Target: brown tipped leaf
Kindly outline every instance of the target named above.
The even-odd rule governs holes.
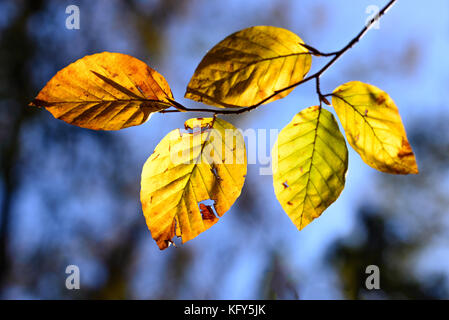
[[[409,142],[397,107],[389,95],[377,87],[357,81],[353,81],[342,85],[335,89],[332,95],[332,103],[345,131],[349,143],[360,155],[364,162],[376,169],[383,172],[395,174],[418,174],[418,169],[415,157]]]

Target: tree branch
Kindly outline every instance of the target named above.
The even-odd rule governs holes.
[[[255,109],[281,93],[296,87],[313,79],[316,81],[316,91],[318,95],[320,103],[322,102],[329,104],[326,98],[327,95],[322,95],[320,88],[320,77],[338,60],[350,49],[363,38],[363,37],[372,26],[394,5],[397,0],[391,0],[379,11],[378,15],[369,21],[360,32],[339,51],[328,53],[324,53],[306,44],[300,44],[309,50],[312,55],[327,57],[332,57],[332,59],[319,70],[315,73],[293,84],[276,91],[256,104],[248,107],[241,107],[234,109],[215,109],[189,108],[185,107],[180,103],[170,99],[169,100],[177,110],[167,110],[164,112],[208,112],[216,114],[238,114],[251,111],[251,110]]]

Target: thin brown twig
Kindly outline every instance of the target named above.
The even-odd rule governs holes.
[[[216,109],[194,108],[187,108],[175,100],[169,99],[169,100],[177,110],[166,110],[162,112],[208,112],[216,114],[239,114],[253,110],[270,100],[279,94],[288,90],[292,89],[313,79],[316,81],[316,90],[321,106],[321,102],[328,104],[326,97],[332,95],[330,94],[322,95],[320,87],[320,77],[344,54],[363,38],[363,37],[372,26],[376,22],[395,4],[397,0],[390,0],[379,12],[374,18],[370,20],[358,34],[346,45],[339,51],[328,53],[323,53],[309,45],[301,44],[309,50],[311,54],[319,56],[329,57],[332,56],[333,58],[319,70],[313,74],[297,82],[276,91],[256,104],[248,107],[239,107],[235,109]]]
[[[315,56],[322,57],[327,57],[334,56],[339,53],[338,52],[338,51],[333,52],[329,53],[324,53],[313,47],[304,43],[298,43],[302,46],[309,50],[309,53]]]

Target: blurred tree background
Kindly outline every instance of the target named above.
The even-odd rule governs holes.
[[[57,71],[84,55],[105,51],[123,52],[141,59],[164,75],[178,98],[197,64],[207,49],[233,31],[252,25],[275,25],[292,29],[313,46],[338,49],[360,29],[366,17],[364,10],[370,0],[348,9],[343,0],[331,5],[323,1],[207,1],[203,0],[101,1],[1,0],[0,5],[0,148],[0,298],[122,299],[127,298],[152,299],[257,298],[280,299],[323,298],[449,298],[447,273],[449,262],[448,246],[449,152],[448,116],[438,100],[407,92],[408,84],[422,85],[422,47],[399,29],[395,36],[394,19],[406,18],[413,6],[402,8],[402,0],[390,13],[396,15],[378,32],[357,52],[344,57],[338,73],[331,73],[325,85],[332,88],[348,79],[372,80],[396,98],[418,160],[421,174],[413,177],[392,176],[373,172],[351,153],[347,187],[338,203],[300,234],[290,222],[274,198],[270,176],[259,176],[257,165],[251,165],[241,198],[216,226],[180,248],[160,252],[148,233],[139,202],[140,169],[161,137],[184,122],[186,115],[155,115],[146,125],[117,132],[96,132],[71,126],[52,118],[48,112],[28,107],[28,103]],[[227,117],[237,126],[243,128],[282,128],[298,110],[298,103],[304,107],[316,103],[314,95],[298,88],[290,97],[241,117]],[[79,265],[81,272],[81,290],[66,290],[64,269],[71,264]],[[365,267],[372,264],[378,265],[381,272],[381,290],[365,290]],[[81,30],[67,30],[65,8],[71,4],[79,5],[81,14]],[[412,98],[411,110],[425,108],[439,111],[426,115],[404,110]],[[447,80],[447,65],[437,64],[439,73],[432,76]],[[448,39],[448,19],[445,15],[443,38]],[[285,115],[273,115],[273,109],[285,108]],[[337,38],[328,28],[342,27]],[[343,14],[353,16],[359,12],[350,25]],[[334,19],[330,15],[342,11],[342,18]],[[407,45],[391,45],[402,39]],[[431,53],[440,47],[426,46]]]

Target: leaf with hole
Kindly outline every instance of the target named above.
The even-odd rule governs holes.
[[[389,95],[377,87],[357,81],[353,81],[342,85],[335,89],[332,95],[332,103],[345,131],[348,142],[358,152],[365,163],[380,171],[395,174],[418,174],[418,169],[414,154],[410,145],[397,107]]]
[[[33,106],[44,107],[55,117],[73,125],[85,128],[99,130],[117,130],[141,124],[148,120],[151,114],[171,106],[169,99],[173,98],[171,91],[165,79],[157,72],[149,67],[143,62],[131,56],[119,53],[105,52],[83,57],[58,72],[39,93],[37,97],[29,104]]]
[[[301,45],[302,41],[300,37],[288,30],[270,26],[255,26],[237,32],[227,37],[209,51],[198,66],[188,85],[185,97],[193,100],[220,107],[248,107],[259,103],[277,91],[302,80],[311,67],[311,56],[307,49]],[[264,103],[271,102],[284,97],[290,93],[293,89],[280,93]]]
[[[345,141],[333,116],[330,112],[317,106],[300,111],[280,133],[272,151],[273,159],[273,181],[276,197],[285,211],[297,228],[301,230],[316,218],[338,198],[344,187],[346,173],[348,165],[348,153]]]
[[[240,194],[245,180],[247,165],[245,145],[241,132],[228,122],[218,118],[193,118],[185,122],[185,130],[179,129],[172,131],[163,138],[145,164],[142,171],[141,186],[141,202],[146,221],[153,238],[161,249],[167,248],[175,235],[182,238],[182,243],[192,239],[215,224],[218,220],[231,206]]]

